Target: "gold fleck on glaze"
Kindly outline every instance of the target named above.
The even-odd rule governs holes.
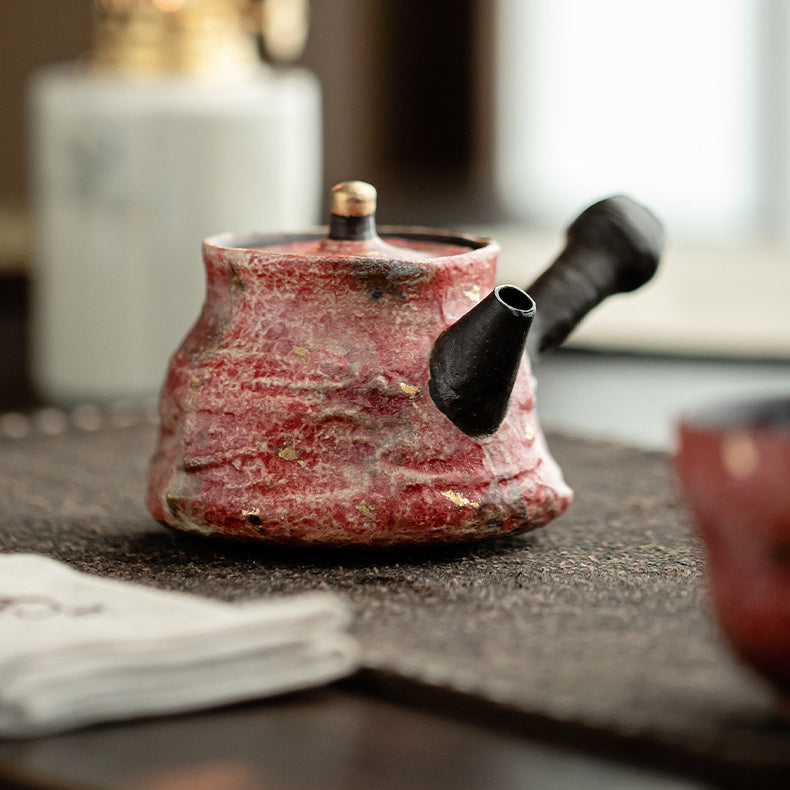
[[[176,499],[174,496],[168,493],[165,498],[167,506],[171,513],[176,516],[180,513],[180,508]]]
[[[193,391],[199,390],[201,385],[200,379],[193,374],[191,377],[191,382],[190,386]]]
[[[450,500],[453,504],[460,508],[465,506],[469,506],[475,509],[479,508],[479,502],[473,501],[469,499],[459,492],[448,490],[440,492],[443,496]]]
[[[200,519],[196,519],[182,512],[178,516],[178,528],[184,531],[196,533],[205,536],[209,536],[216,533],[215,528],[209,523]]]
[[[737,479],[744,479],[754,474],[759,465],[759,455],[758,450],[752,438],[744,433],[733,433],[724,437],[721,448],[721,455],[723,466],[730,475]]]
[[[468,298],[474,302],[479,302],[481,297],[481,290],[479,286],[475,284],[468,288],[464,293]]]
[[[374,505],[363,502],[355,505],[355,509],[362,513],[364,515],[372,519],[375,519],[375,513],[376,509]]]
[[[528,440],[532,441],[535,437],[535,432],[534,428],[531,423],[527,422],[524,427],[524,437]]]
[[[245,285],[242,279],[240,274],[234,264],[231,263],[230,266],[231,270],[230,287],[232,291],[245,291]]]
[[[283,459],[290,462],[296,462],[296,464],[302,468],[306,468],[306,462],[299,458],[300,452],[292,446],[285,446],[278,452],[278,456]]]
[[[292,353],[300,357],[301,361],[305,363],[310,352],[308,348],[302,346],[298,346],[294,345],[292,348]]]
[[[260,508],[254,508],[252,509],[248,509],[242,510],[242,516],[245,517],[252,516],[256,516],[260,515]]]
[[[400,383],[399,386],[402,391],[407,394],[413,401],[420,392],[420,388],[416,385],[412,385],[404,383]]]

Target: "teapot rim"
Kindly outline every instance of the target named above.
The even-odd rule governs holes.
[[[323,225],[300,231],[272,231],[224,232],[206,237],[203,241],[204,249],[219,252],[261,252],[267,247],[299,242],[320,241],[327,237],[327,226]],[[449,258],[485,250],[492,252],[498,252],[500,248],[497,241],[487,236],[449,229],[442,229],[425,226],[403,225],[380,225],[377,231],[383,240],[401,239],[419,242],[432,242],[468,248],[445,255],[435,256],[439,258]],[[353,251],[353,242],[349,242],[349,249],[344,249],[342,253],[344,257],[367,257],[363,252],[356,256]],[[297,252],[291,253],[278,251],[278,256],[289,258],[305,258],[304,254]]]

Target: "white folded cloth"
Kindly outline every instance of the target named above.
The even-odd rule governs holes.
[[[238,603],[226,603],[83,574],[50,558],[29,554],[0,554],[0,736],[17,737],[45,734],[97,722],[194,710],[317,686],[350,674],[357,666],[357,645],[344,631],[350,616],[344,601],[328,594],[309,594],[283,599]]]

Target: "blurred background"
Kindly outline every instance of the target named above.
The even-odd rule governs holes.
[[[665,447],[671,441],[672,415],[707,398],[790,390],[790,54],[790,6],[782,0],[596,0],[312,0],[307,18],[303,0],[95,0],[6,1],[0,11],[0,85],[5,111],[0,118],[0,409],[25,411],[43,404],[151,396],[154,380],[199,306],[203,275],[198,242],[211,232],[310,226],[324,221],[329,187],[351,177],[372,182],[379,190],[379,222],[477,230],[496,237],[503,247],[499,280],[525,285],[558,254],[564,228],[585,206],[610,194],[627,193],[655,211],[668,227],[668,247],[659,277],[642,292],[614,298],[584,322],[564,351],[537,363],[542,420],[551,427]],[[73,142],[101,118],[121,117],[117,141],[150,110],[149,97],[164,90],[156,110],[156,145],[167,154],[147,178],[162,180],[165,204],[139,219],[131,236],[128,205],[111,215],[107,207],[121,188],[106,182],[96,194],[71,190],[98,162],[94,138]],[[256,61],[225,84],[217,77],[229,60],[207,61],[204,73],[167,64],[127,71],[123,63],[135,11],[174,16],[204,3],[207,17],[188,17],[179,34],[200,37],[202,52],[219,52],[219,14],[239,14],[241,28],[254,44]],[[82,270],[92,250],[102,261],[129,249],[169,211],[162,233],[173,236],[174,204],[203,224],[181,228],[190,240],[186,252],[157,248],[166,260],[186,256],[171,283],[194,282],[173,327],[145,315],[166,313],[143,284],[138,296],[128,268],[147,265],[156,254],[141,248],[122,271],[100,270],[122,296],[102,297],[97,271]],[[294,188],[290,215],[268,206],[266,194],[281,196]],[[251,120],[252,137],[225,128],[232,113]],[[243,149],[252,139],[279,161],[279,169]],[[205,79],[213,86],[201,93],[199,112],[192,82]],[[77,68],[45,76],[52,64],[72,62]],[[146,156],[132,136],[124,156]],[[231,211],[233,193],[246,195],[242,208]],[[214,196],[191,209],[194,193]],[[86,322],[95,312],[106,332]],[[138,181],[145,168],[126,164]],[[103,251],[90,239],[107,238]],[[90,198],[105,208],[84,208]]]

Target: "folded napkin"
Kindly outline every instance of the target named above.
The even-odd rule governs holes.
[[[312,594],[282,599],[231,604],[83,574],[49,558],[28,554],[0,555],[0,736],[16,737],[44,734],[96,722],[193,710],[316,686],[350,674],[357,664],[356,644],[344,631],[350,615],[343,601],[331,595]]]

